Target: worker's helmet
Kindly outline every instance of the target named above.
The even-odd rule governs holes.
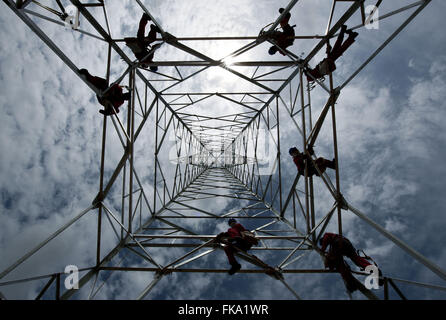
[[[296,147],[293,147],[289,149],[289,154],[291,155],[296,152],[300,152],[299,151]]]
[[[237,221],[233,218],[231,218],[230,220],[229,218],[228,225],[230,225],[235,222]]]
[[[284,8],[280,8],[279,11],[279,13],[282,13],[284,10]]]
[[[276,46],[272,46],[268,51],[268,52],[270,55],[274,55],[278,50]]]

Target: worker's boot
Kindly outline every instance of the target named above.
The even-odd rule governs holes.
[[[159,33],[161,33],[161,30],[158,28],[159,27],[153,24],[151,24],[150,27],[152,29],[156,32]]]
[[[90,75],[89,74],[88,70],[83,68],[78,70],[79,74],[86,76]]]
[[[330,161],[328,159],[326,163],[327,163],[327,167],[330,168],[334,170],[336,169],[336,161],[334,157],[333,160]]]
[[[352,293],[357,290],[358,290],[358,287],[355,281],[349,280],[347,281],[345,281],[346,289],[351,293]]]
[[[78,71],[80,75],[80,77],[86,81],[89,81],[91,79],[91,75],[89,73],[87,69],[79,69]]]
[[[232,266],[230,270],[228,272],[229,275],[233,275],[234,274],[241,269],[241,265],[239,263],[235,262],[236,263],[232,264]]]
[[[142,16],[142,19],[147,21],[151,21],[151,20],[150,16],[146,13],[144,12]]]
[[[350,36],[348,37],[352,37],[354,40],[358,35],[358,33],[353,31],[354,30],[347,30],[346,33]]]

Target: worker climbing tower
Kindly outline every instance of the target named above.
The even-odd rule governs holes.
[[[290,284],[296,275],[323,274],[326,278],[340,275],[324,268],[318,243],[328,227],[343,235],[343,215],[349,211],[446,281],[446,272],[369,218],[343,196],[339,162],[336,109],[343,107],[337,103],[345,87],[429,4],[430,0],[415,1],[402,7],[392,0],[327,0],[328,22],[324,34],[300,35],[297,25],[294,45],[278,51],[270,60],[254,58],[268,52],[268,48],[277,44],[272,35],[283,17],[298,10],[299,4],[311,9],[311,1],[290,1],[274,22],[262,28],[254,36],[181,37],[171,33],[155,14],[139,0],[127,4],[140,16],[144,11],[159,31],[158,45],[150,48],[155,58],[143,68],[123,39],[129,35],[117,38],[112,32],[109,1],[51,1],[51,5],[31,0],[2,0],[77,76],[97,94],[101,94],[79,71],[85,66],[74,64],[73,53],[64,52],[43,29],[42,24],[56,24],[98,44],[107,58],[103,76],[111,83],[129,87],[131,98],[121,111],[110,116],[97,115],[97,121],[102,123],[100,165],[97,169],[100,189],[91,198],[91,205],[78,213],[48,237],[0,272],[0,289],[8,299],[7,288],[19,285],[38,283],[36,299],[96,299],[108,284],[118,281],[121,288],[132,287],[131,274],[137,274],[138,283],[144,282],[143,289],[126,298],[149,299],[156,289],[165,286],[186,287],[201,280],[200,274],[212,275],[217,286],[229,277],[222,244],[215,241],[215,235],[227,229],[228,218],[234,218],[255,234],[260,243],[248,252],[236,253],[243,265],[236,277],[267,277],[275,284],[288,290],[291,298],[312,299],[311,292],[300,292],[299,287]],[[84,219],[89,219],[95,230],[95,243],[90,243],[89,265],[79,265],[79,280],[74,287],[66,287],[66,270],[17,277],[14,272],[34,258],[47,246]],[[333,46],[343,25],[360,32],[381,22],[407,13],[403,23],[388,32],[389,36],[361,61],[355,63],[339,77],[340,68],[317,79],[308,76],[308,69],[326,56],[327,46]],[[288,153],[290,139],[294,139],[294,145],[313,160],[333,154],[335,169],[313,176],[299,175]],[[368,299],[388,299],[391,291],[405,298],[393,279],[384,271],[383,291],[368,289],[362,282],[367,273],[357,272],[359,291]],[[223,43],[235,47],[229,55],[215,59],[212,47]],[[413,285],[431,286],[413,281]],[[170,290],[168,298],[177,298]],[[238,296],[244,298],[242,289]]]

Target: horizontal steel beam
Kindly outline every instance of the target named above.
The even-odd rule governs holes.
[[[258,36],[221,36],[219,37],[176,37],[177,42],[178,41],[216,41],[241,40],[254,40],[258,39]],[[322,35],[321,35],[297,35],[292,38],[297,39],[322,39],[326,37]],[[118,42],[123,42],[126,40],[122,39],[113,39],[113,41]],[[162,39],[161,37],[156,39],[156,41],[163,41],[163,37]]]
[[[145,63],[149,66],[217,66],[226,65],[224,62],[216,61],[155,61],[157,62]],[[295,66],[299,63],[292,61],[241,61],[239,62],[232,62],[227,65],[233,66],[246,66],[250,67],[265,66],[274,66],[278,67],[289,66]]]
[[[269,92],[192,92],[188,93],[182,92],[172,93],[162,92],[161,95],[165,96],[169,96],[184,95],[182,96],[191,95],[215,95],[218,93],[221,95],[269,95],[273,95]],[[246,113],[253,113],[251,112],[243,112]]]
[[[216,237],[216,235],[159,235],[151,234],[153,235],[145,234],[134,234],[133,237],[136,238],[140,238],[161,239],[212,239]],[[271,240],[276,239],[281,239],[285,240],[292,239],[304,239],[304,237],[298,236],[256,236],[257,239],[265,240],[267,239]]]
[[[144,243],[146,242],[141,242],[140,245],[144,247],[154,247],[177,248],[192,248],[197,247],[197,244],[191,243],[154,243],[150,242]],[[290,251],[295,249],[295,247],[253,247],[249,250],[262,251]],[[216,243],[213,244],[207,244],[203,247],[217,247],[220,245]],[[138,244],[134,243],[130,243],[125,246],[130,247],[135,247],[139,246]],[[300,250],[309,250],[306,248],[304,248]]]
[[[173,272],[179,272],[186,273],[184,272],[193,273],[226,273],[229,271],[225,269],[191,269],[180,268],[176,269],[168,269],[166,273]],[[122,267],[101,267],[100,270],[126,271],[135,271],[158,272],[162,270],[154,268]],[[287,269],[280,272],[284,273],[300,273],[309,274],[332,273],[337,273],[337,271],[333,271],[322,269],[295,269],[291,270]],[[246,273],[261,274],[265,273],[265,270],[257,269],[242,269],[236,272],[239,273]]]
[[[162,215],[164,216],[159,216],[164,219],[181,218],[193,219],[197,218],[204,219],[204,218],[209,219],[228,219],[229,216],[219,216],[215,217],[211,216],[188,216],[184,215],[180,216],[166,216]],[[231,218],[240,219],[277,219],[278,221],[278,217],[274,216],[267,216],[263,217],[259,216],[251,217],[253,216],[230,216]]]

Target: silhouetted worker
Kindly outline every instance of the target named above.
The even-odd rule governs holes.
[[[339,34],[336,43],[332,49],[329,45],[327,48],[327,57],[322,60],[314,69],[309,68],[308,70],[305,70],[305,73],[309,82],[314,81],[311,75],[316,79],[322,78],[324,76],[336,70],[336,66],[335,62],[355,41],[355,39],[358,35],[358,33],[351,30],[347,30],[347,26],[343,25]],[[343,41],[345,33],[349,35],[346,41],[344,43]]]
[[[160,32],[159,28],[153,24],[150,25],[150,30],[147,36],[145,36],[145,31],[147,23],[151,20],[150,16],[144,12],[139,23],[139,27],[137,33],[137,38],[126,38],[124,39],[126,43],[131,49],[141,64],[144,69],[148,67],[147,63],[153,62],[154,51],[151,54],[149,49],[148,51],[148,46],[152,43],[156,41],[156,34]],[[158,66],[151,66],[150,70],[154,71],[158,70]],[[154,46],[153,45],[152,50],[156,48],[160,44],[158,44]]]
[[[292,45],[293,45],[295,36],[294,27],[289,25],[289,20],[292,15],[288,12],[282,19],[280,22],[280,26],[282,27],[283,32],[277,30],[273,32],[272,38],[277,42],[277,46],[271,46],[268,52],[270,55],[274,55],[278,51],[283,55],[287,55],[278,49],[279,46],[283,50]],[[278,13],[282,13],[284,10],[284,8],[280,8]]]
[[[97,94],[97,98],[100,104],[106,108],[103,110],[99,110],[99,112],[105,115],[111,115],[114,113],[119,113],[119,108],[124,102],[129,100],[131,96],[130,92],[124,93],[122,87],[118,84],[114,84],[109,90],[108,87],[109,87],[108,82],[104,79],[96,76],[92,76],[86,69],[80,69],[79,73],[85,76],[86,80],[98,89],[98,91],[107,92],[101,96]],[[111,103],[113,107],[109,107]]]
[[[315,175],[320,176],[316,168],[315,168],[311,159],[307,154],[302,153],[295,147],[289,149],[289,154],[291,155],[300,175],[305,175],[305,164],[308,164],[307,170],[308,168],[308,177]],[[336,170],[335,163],[335,159],[331,160],[331,161],[321,157],[320,157],[315,160],[315,162],[321,174],[325,172],[327,167]],[[310,145],[308,148],[310,155],[314,154],[313,148]]]
[[[325,267],[339,272],[344,280],[346,287],[349,292],[353,292],[358,289],[357,285],[357,281],[352,274],[350,268],[343,258],[344,256],[350,258],[363,271],[367,266],[372,265],[366,258],[359,256],[356,250],[348,239],[340,235],[332,233],[325,233],[319,242],[321,249],[325,256]],[[328,253],[324,253],[328,246],[330,246]],[[381,277],[381,272],[379,269],[379,273]],[[379,284],[382,285],[381,281]]]
[[[252,247],[252,243],[245,239],[243,239],[242,232],[247,231],[242,225],[235,220],[236,219],[231,218],[228,222],[230,227],[227,232],[220,233],[215,239],[219,242],[223,237],[228,237],[227,242],[229,243],[223,248],[226,254],[229,262],[232,268],[227,272],[232,275],[241,269],[241,265],[235,260],[234,254],[237,250],[236,248],[246,251]]]

